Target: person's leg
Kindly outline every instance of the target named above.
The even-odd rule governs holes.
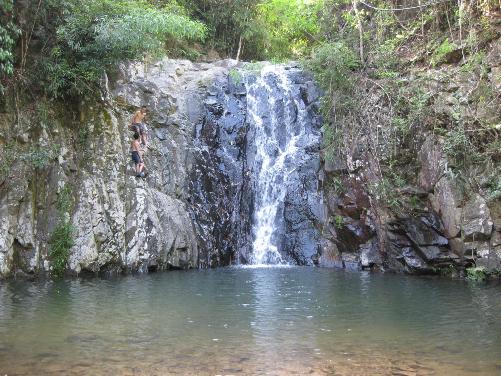
[[[139,174],[139,165],[141,162],[141,161],[138,154],[136,152],[132,152],[132,159],[134,163],[134,167],[136,175],[137,177]]]
[[[142,144],[146,147],[147,145],[147,135],[146,126],[143,124],[141,124],[141,134],[140,132],[141,140]]]

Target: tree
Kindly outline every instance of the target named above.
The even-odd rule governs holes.
[[[166,41],[171,39],[202,40],[207,32],[202,22],[191,20],[180,7],[156,5],[143,0],[87,0],[83,2],[76,0],[49,0],[42,2],[31,0],[34,9],[41,5],[40,11],[30,18],[25,22],[27,29],[34,30],[36,25],[37,34],[33,41],[28,37],[24,51],[31,45],[31,72],[38,78],[30,82],[38,82],[45,93],[54,98],[61,98],[68,95],[80,95],[92,89],[105,70],[126,59],[141,59],[149,55],[157,56],[165,52],[164,46]],[[27,9],[18,9],[20,17]]]

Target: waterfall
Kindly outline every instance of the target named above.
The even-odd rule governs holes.
[[[247,84],[247,120],[253,132],[254,139],[250,140],[255,149],[254,158],[249,167],[254,183],[254,210],[252,230],[253,240],[253,252],[250,262],[254,264],[287,264],[280,253],[282,240],[285,233],[284,212],[286,195],[291,183],[291,178],[304,158],[304,145],[299,145],[306,136],[305,126],[308,118],[305,104],[298,90],[294,91],[285,67],[270,65],[264,67],[258,75],[253,77]]]
[[[311,77],[294,64],[276,66],[264,63],[256,73],[256,64],[244,64],[217,79],[207,90],[207,96],[204,101],[205,109],[197,124],[194,146],[194,160],[190,182],[190,202],[200,244],[202,267],[233,264],[276,265],[292,264],[312,265],[318,252],[320,235],[316,225],[323,214],[323,201],[318,188],[318,173],[320,166],[321,117],[317,114],[319,93]]]

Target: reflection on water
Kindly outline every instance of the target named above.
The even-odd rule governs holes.
[[[48,374],[83,375],[245,374],[408,375],[501,375],[501,286],[497,284],[473,284],[442,279],[370,274],[321,269],[290,267],[286,268],[234,268],[204,271],[174,272],[104,280],[99,279],[33,283],[14,281],[0,284],[0,374],[17,375]]]

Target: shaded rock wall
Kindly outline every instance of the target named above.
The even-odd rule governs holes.
[[[409,177],[404,187],[393,187],[390,195],[381,195],[376,188],[384,183],[381,178],[382,165],[365,148],[369,135],[362,134],[353,145],[344,145],[352,152],[333,158],[324,158],[323,177],[328,217],[323,226],[323,239],[319,265],[361,269],[391,270],[413,273],[438,273],[457,269],[461,275],[466,267],[481,267],[494,274],[501,271],[501,205],[492,182],[498,180],[499,166],[498,150],[485,152],[486,144],[499,141],[501,122],[501,104],[499,74],[501,59],[501,40],[493,40],[483,69],[488,73],[483,76],[457,65],[450,65],[439,68],[410,72],[407,81],[418,83],[421,90],[429,95],[426,107],[427,124],[418,124],[412,135],[412,145],[403,150],[392,173]],[[446,134],[435,131],[438,123],[444,129],[452,129],[458,118],[464,123],[478,125],[465,132],[478,132],[476,147],[482,157],[467,166],[457,166],[446,150],[454,154]],[[379,125],[377,147],[386,148],[384,134],[391,131]],[[395,210],[395,200],[412,202],[412,208],[407,205]],[[478,95],[490,95],[489,100],[478,101]],[[405,148],[402,143],[396,147]]]

